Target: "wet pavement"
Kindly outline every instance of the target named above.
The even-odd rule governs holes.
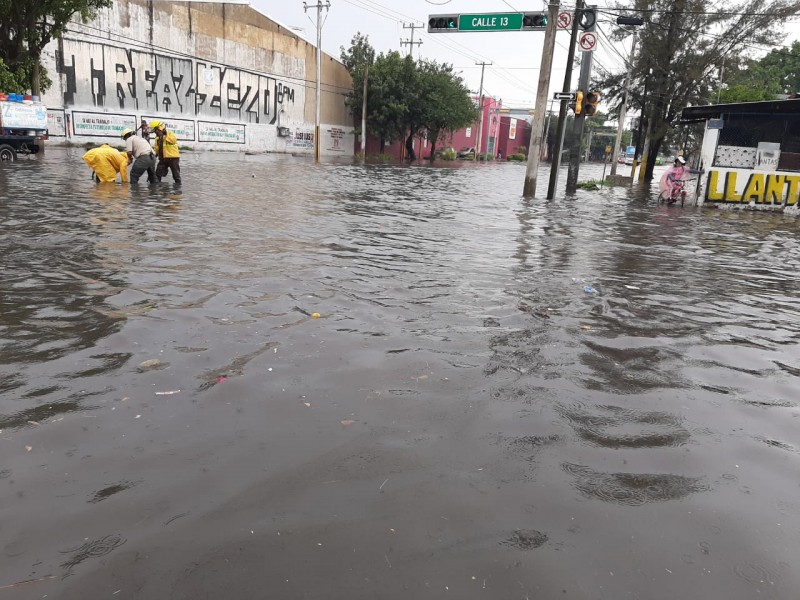
[[[527,202],[520,199],[525,165],[363,166],[312,163],[301,157],[185,153],[183,186],[93,184],[77,150],[49,149],[45,157],[0,166],[0,598],[114,599],[442,599],[794,599],[800,592],[799,286],[797,216],[661,206],[645,189],[616,188]],[[602,166],[586,165],[581,178],[599,177]]]

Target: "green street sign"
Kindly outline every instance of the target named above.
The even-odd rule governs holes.
[[[523,17],[523,13],[489,13],[487,14],[460,14],[458,22],[460,32],[483,31],[504,31],[509,30],[518,31],[522,29]]]
[[[475,14],[457,14],[453,13],[430,15],[428,23],[428,33],[435,33],[502,31],[544,31],[548,24],[548,12],[528,12],[526,13],[497,13]]]

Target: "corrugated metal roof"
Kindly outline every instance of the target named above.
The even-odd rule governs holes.
[[[759,114],[763,115],[786,114],[800,114],[800,99],[734,103],[689,107],[682,110],[680,123],[691,123],[719,117],[726,114]]]

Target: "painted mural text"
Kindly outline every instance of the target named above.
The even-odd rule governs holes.
[[[154,112],[193,117],[197,116],[251,123],[274,124],[281,109],[296,100],[294,88],[265,75],[194,59],[134,50],[85,41],[65,39],[60,43],[57,70],[64,79],[63,106],[86,106],[105,107],[118,110]]]
[[[706,191],[706,201],[713,202],[766,204],[791,206],[797,204],[800,199],[800,175],[791,175],[763,172],[746,173],[734,171],[723,171],[711,170],[708,175]]]

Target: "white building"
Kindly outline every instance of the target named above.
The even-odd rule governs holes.
[[[110,8],[101,10],[91,23],[72,22],[61,39],[50,42],[42,58],[53,84],[41,98],[48,108],[50,143],[89,143],[118,142],[122,128],[136,129],[142,120],[160,119],[177,134],[180,144],[199,149],[313,153],[316,116],[316,47],[242,2],[190,2],[178,0],[116,0]],[[352,80],[342,64],[328,55],[322,56],[320,149],[322,155],[353,155],[353,120],[343,100],[352,87]]]

